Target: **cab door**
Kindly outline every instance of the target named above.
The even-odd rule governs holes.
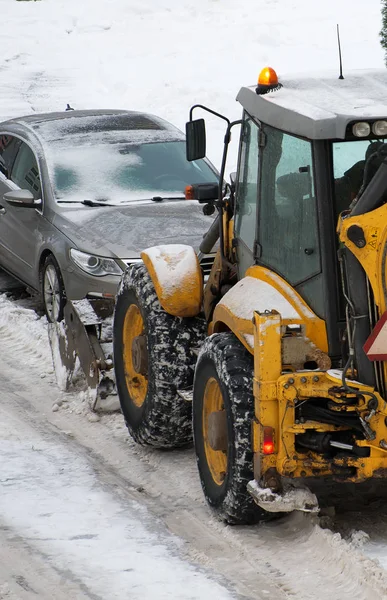
[[[256,237],[258,202],[259,178],[259,142],[260,130],[258,124],[245,112],[241,132],[241,138],[239,156],[238,177],[235,195],[236,203],[234,233],[238,258],[238,275],[239,279],[243,277],[247,269],[255,263],[254,256],[256,249]]]

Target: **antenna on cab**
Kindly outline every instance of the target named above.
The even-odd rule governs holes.
[[[344,79],[342,65],[341,45],[340,42],[339,26],[337,23],[337,36],[338,44],[339,56],[339,60],[340,72],[339,79]]]

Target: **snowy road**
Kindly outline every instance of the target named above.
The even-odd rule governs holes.
[[[1,456],[0,481],[1,490],[0,499],[0,598],[5,597],[26,598],[36,595],[40,598],[61,598],[122,599],[171,598],[191,600],[214,597],[226,600],[237,597],[206,576],[203,571],[179,559],[182,542],[168,534],[163,524],[135,499],[130,481],[124,484],[120,478],[102,468],[98,461],[66,435],[47,423],[34,409],[30,390],[19,385],[17,394],[13,392],[12,381],[2,378],[2,402],[0,408],[0,452]]]
[[[309,600],[371,600],[387,598],[387,573],[380,565],[387,564],[387,516],[381,503],[365,513],[345,510],[332,520],[296,514],[268,524],[252,527],[227,527],[215,520],[203,500],[192,449],[170,452],[157,451],[136,446],[128,436],[120,414],[96,416],[89,409],[83,392],[64,394],[57,389],[52,372],[45,321],[30,310],[0,295],[0,353],[1,357],[0,448],[2,459],[0,466],[0,598],[12,600],[16,598],[88,598],[109,600],[117,598],[216,599],[246,598],[259,600],[267,598]],[[322,528],[320,523],[341,530],[344,536]],[[348,498],[345,494],[336,504],[345,504]]]

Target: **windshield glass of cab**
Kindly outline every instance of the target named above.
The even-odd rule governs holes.
[[[184,141],[165,141],[161,142],[139,144],[119,143],[104,143],[60,146],[50,145],[50,171],[56,200],[64,201],[80,201],[84,200],[103,201],[115,204],[150,198],[157,196],[172,198],[177,197],[184,198],[185,186],[196,183],[215,182],[218,177],[205,160],[187,162]]]
[[[378,139],[377,141],[367,140],[342,141],[333,143],[333,165],[335,196],[336,212],[338,214],[345,210],[348,210],[352,201],[357,195],[362,185],[366,160],[370,159],[368,163],[369,169],[369,176],[372,176],[376,171],[379,165],[375,155],[372,157],[385,142],[385,140]]]

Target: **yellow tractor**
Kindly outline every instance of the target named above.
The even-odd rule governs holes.
[[[118,395],[129,431],[137,442],[165,449],[187,445],[193,437],[201,482],[207,501],[221,519],[231,523],[253,523],[270,514],[293,510],[318,511],[317,498],[303,485],[306,479],[324,478],[355,483],[387,475],[387,71],[352,72],[345,77],[303,77],[278,79],[274,70],[266,67],[259,75],[258,85],[241,88],[237,98],[243,109],[242,120],[227,123],[224,151],[219,182],[187,188],[187,196],[203,203],[206,214],[219,211],[213,225],[202,241],[201,252],[208,253],[215,244],[218,251],[208,280],[203,282],[198,257],[190,246],[166,245],[144,250],[141,263],[129,267],[122,280],[116,303],[113,333],[114,360]],[[205,155],[205,120],[192,118],[194,109],[213,111],[198,104],[191,109],[187,130],[187,159],[194,161]],[[227,184],[224,178],[231,129],[241,128],[237,172]]]

